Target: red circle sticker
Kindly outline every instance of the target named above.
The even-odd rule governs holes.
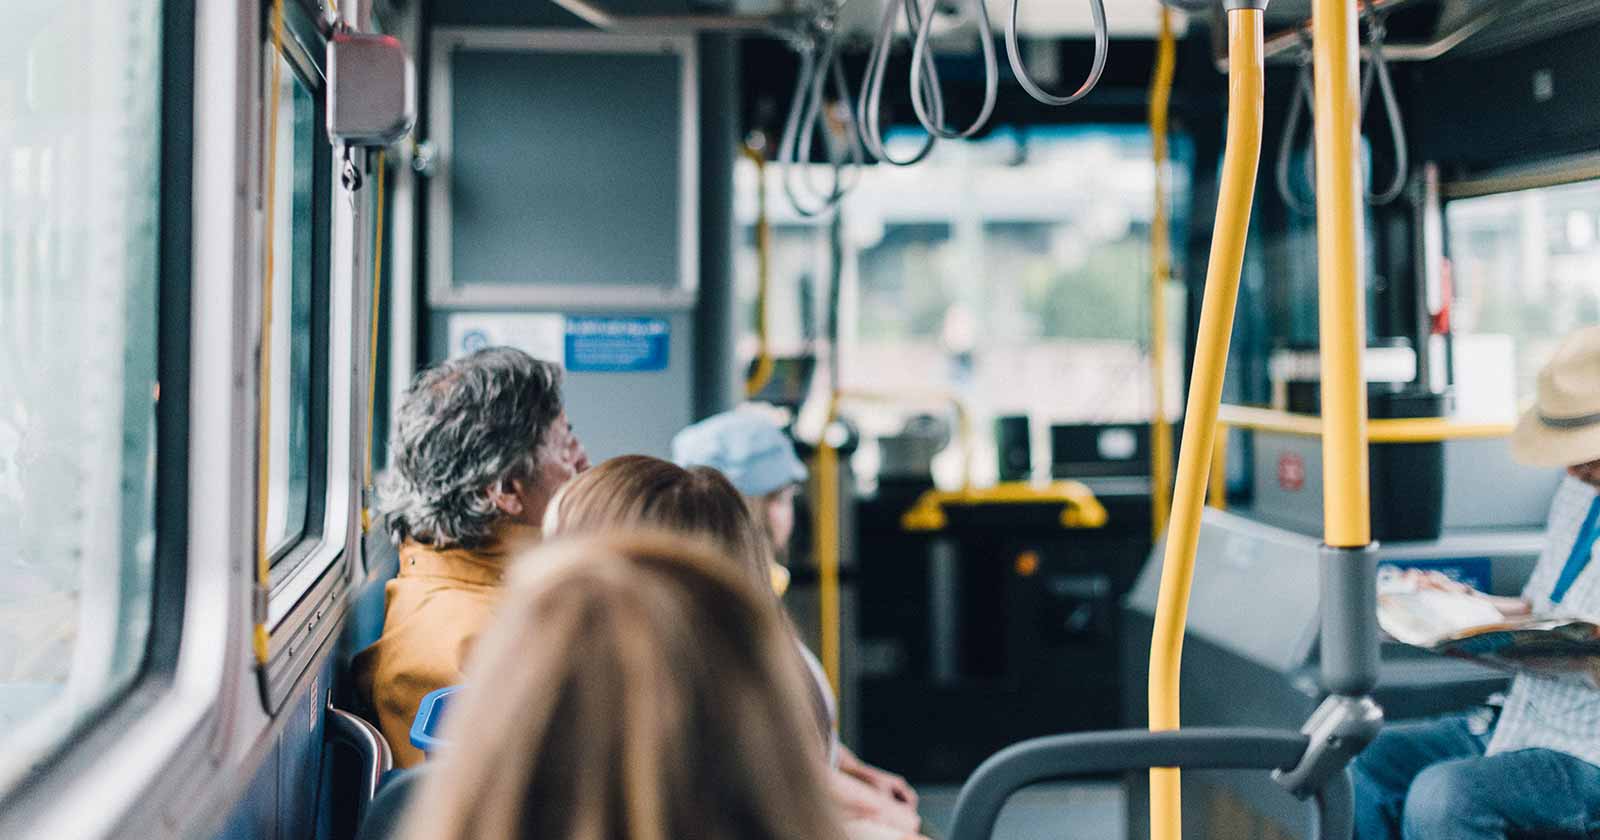
[[[1278,461],[1277,472],[1279,485],[1284,491],[1295,492],[1300,491],[1305,484],[1306,474],[1305,462],[1301,456],[1292,452],[1286,452],[1281,455]]]

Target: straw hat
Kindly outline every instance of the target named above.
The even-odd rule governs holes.
[[[1566,467],[1600,460],[1600,327],[1588,327],[1575,332],[1564,339],[1551,361],[1539,372],[1535,405],[1519,421],[1511,439],[1512,454],[1517,460],[1533,466]]]

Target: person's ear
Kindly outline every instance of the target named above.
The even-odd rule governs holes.
[[[522,514],[524,507],[522,499],[522,488],[520,482],[515,479],[507,479],[490,485],[487,491],[487,496],[497,509],[507,516],[518,516]]]
[[[541,530],[547,536],[552,536],[560,531],[560,508],[567,488],[571,484],[564,484],[551,498],[546,507],[541,524]]]

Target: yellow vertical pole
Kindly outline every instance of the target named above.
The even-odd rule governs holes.
[[[1358,11],[1356,0],[1316,0],[1313,10],[1315,79],[1315,109],[1320,335],[1322,389],[1325,543],[1332,547],[1362,547],[1371,543],[1367,450],[1367,409],[1361,357],[1365,348],[1363,199],[1360,174],[1359,117]]]
[[[1229,4],[1229,96],[1227,137],[1214,230],[1176,478],[1176,485],[1151,648],[1149,683],[1150,730],[1172,731],[1180,726],[1179,689],[1182,646],[1195,557],[1238,290],[1259,163],[1262,131],[1264,74],[1262,48],[1264,26],[1262,9],[1237,2]],[[1178,840],[1181,836],[1180,774],[1176,768],[1152,768],[1150,799],[1152,840]]]
[[[373,250],[373,277],[371,289],[367,381],[363,492],[361,518],[363,534],[367,533],[372,525],[371,510],[374,489],[373,439],[380,311],[379,301],[382,287],[382,263],[384,236],[384,221],[386,152],[380,149],[375,156],[376,181]]]
[[[817,446],[814,475],[816,486],[813,515],[813,552],[818,566],[821,658],[824,670],[837,697],[841,685],[840,656],[839,556],[839,516],[840,498],[838,453],[828,440],[827,431],[834,419],[835,407],[830,403],[827,420]]]
[[[1171,274],[1170,225],[1166,179],[1169,155],[1168,131],[1170,102],[1175,74],[1176,46],[1171,9],[1162,5],[1156,64],[1151,84],[1149,115],[1155,173],[1155,189],[1151,236],[1152,264],[1150,297],[1151,339],[1151,471],[1152,537],[1158,540],[1165,529],[1171,501],[1172,463],[1172,427],[1167,415],[1166,397],[1168,340],[1166,290]]]
[[[745,382],[745,398],[753,398],[765,388],[772,378],[775,364],[771,351],[768,328],[772,241],[767,190],[766,161],[763,153],[750,145],[741,144],[741,154],[754,163],[757,182],[757,217],[756,221],[758,290],[756,306],[756,332],[758,344],[755,366]]]

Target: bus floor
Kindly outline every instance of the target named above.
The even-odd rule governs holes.
[[[1120,782],[1107,780],[1037,785],[1023,790],[1013,796],[1002,811],[992,840],[1125,840],[1127,824],[1125,788]],[[946,837],[959,791],[957,786],[919,786],[920,806],[926,829],[932,837]]]

